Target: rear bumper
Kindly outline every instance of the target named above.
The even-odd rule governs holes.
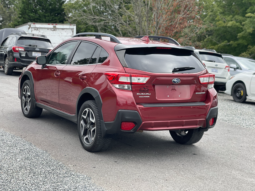
[[[115,134],[119,132],[128,132],[133,133],[139,130],[155,131],[164,130],[168,130],[189,129],[203,128],[205,131],[209,129],[214,127],[217,120],[218,112],[218,107],[213,107],[215,108],[211,108],[206,116],[206,118],[196,119],[180,120],[158,121],[142,121],[142,119],[140,115],[137,111],[129,110],[119,110],[115,118],[114,122],[108,122],[104,123],[105,129],[105,134]],[[130,131],[125,131],[121,130],[121,123],[124,122],[133,122],[137,125]],[[209,122],[213,117],[215,119],[214,124],[210,127]]]
[[[15,67],[20,68],[27,67],[32,61],[31,62],[27,63],[29,62],[24,63],[20,62],[9,62],[9,67]]]

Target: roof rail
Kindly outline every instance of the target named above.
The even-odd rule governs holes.
[[[102,39],[102,36],[110,37],[110,41],[113,42],[115,42],[121,44],[121,42],[113,35],[105,33],[89,32],[85,32],[83,33],[79,33],[73,36],[73,37],[88,36],[94,36],[98,39]]]
[[[160,39],[164,39],[169,40],[169,43],[172,43],[180,46],[180,44],[174,39],[169,37],[159,36],[152,36],[144,35],[140,35],[135,37],[136,38],[141,38],[145,36],[147,36],[152,39],[156,41],[160,41]]]
[[[23,35],[28,33],[25,32],[15,32],[13,33],[9,34],[11,35]]]
[[[217,51],[213,49],[209,49],[203,48],[203,50],[211,51],[212,52],[217,53]]]
[[[27,33],[24,35],[33,36],[46,38],[48,37],[45,35],[36,34],[32,33]]]
[[[195,50],[195,47],[193,46],[183,46],[190,49]]]

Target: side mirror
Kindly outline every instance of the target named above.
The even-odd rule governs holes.
[[[238,67],[234,64],[230,64],[230,68],[234,69],[235,71],[237,68]]]
[[[40,56],[36,58],[36,62],[37,64],[42,65],[43,68],[44,64],[45,66],[47,61],[46,60],[46,56]]]

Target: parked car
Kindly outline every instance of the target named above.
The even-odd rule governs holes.
[[[3,41],[10,35],[14,33],[21,33],[25,34],[25,31],[21,30],[22,29],[8,28],[4,28],[6,29],[1,29],[0,32],[0,43],[1,45]]]
[[[248,72],[240,73],[236,75],[231,77],[231,78],[227,83],[226,88],[227,86],[227,91],[226,89],[225,93],[230,95],[233,97],[234,101],[242,103],[246,101],[247,98],[255,101],[255,72],[253,71]]]
[[[230,76],[230,68],[224,60],[221,54],[217,53],[214,51],[210,51],[203,49],[196,49],[195,52],[205,65],[207,69],[210,73],[215,74],[215,83],[214,83],[216,91],[220,90],[225,91],[226,89],[226,82],[229,80]]]
[[[223,53],[223,58],[230,67],[230,72],[231,76],[235,75],[239,73],[254,71],[255,71],[255,60],[248,58],[240,57],[229,55],[224,55]]]
[[[23,30],[27,33],[31,33],[39,35],[45,35],[51,42],[53,46],[54,47],[61,43],[62,42],[72,37],[76,34],[76,24],[72,24],[54,23],[32,23],[31,22],[15,27],[18,29]]]
[[[22,68],[27,66],[32,62],[34,61],[36,57],[43,55],[45,55],[52,49],[53,49],[52,45],[50,41],[47,37],[43,36],[39,36],[32,34],[14,33],[16,34],[9,35],[2,43],[0,47],[0,66],[4,66],[4,71],[6,75],[11,75],[14,69],[22,69]]]
[[[23,115],[28,118],[39,117],[44,109],[77,123],[78,131],[81,144],[88,151],[94,152],[106,149],[110,145],[111,136],[119,132],[130,133],[146,130],[150,131],[169,130],[172,137],[179,144],[193,144],[199,141],[207,130],[214,127],[217,119],[218,111],[217,93],[213,87],[215,76],[207,71],[199,59],[195,55],[193,50],[172,44],[155,41],[150,41],[148,36],[139,39],[135,38],[118,38],[110,34],[94,33],[82,33],[62,43],[54,49],[46,56],[39,57],[23,71],[19,79],[19,94]],[[102,35],[108,37],[111,42],[102,39]],[[87,36],[94,36],[97,38],[85,37]]]

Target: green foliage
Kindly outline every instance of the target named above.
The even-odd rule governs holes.
[[[255,29],[254,31],[255,23],[255,1],[253,0],[202,0],[200,6],[204,6],[204,11],[201,16],[204,22],[204,29],[200,31],[195,40],[201,42],[200,46],[203,47],[215,49],[219,52],[223,53],[227,53],[239,56],[240,55],[255,58],[254,52],[255,50]]]
[[[65,2],[65,0],[21,0],[21,5],[19,11],[19,17],[14,24],[15,25],[20,25],[29,22],[53,23],[64,23],[65,19],[65,14],[63,6]]]
[[[0,0],[0,15],[2,16],[2,20],[0,21],[1,25],[0,24],[0,29],[3,28],[11,27],[14,20],[18,18],[18,13],[17,13],[20,6],[20,0]]]

